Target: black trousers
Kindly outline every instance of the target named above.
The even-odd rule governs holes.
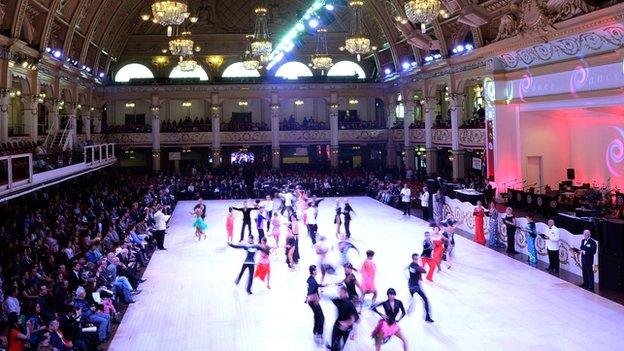
[[[548,270],[552,272],[558,273],[560,265],[559,260],[559,250],[547,250],[548,255],[549,259],[549,265]]]
[[[245,270],[245,269],[249,270],[249,274],[246,288],[247,292],[251,294],[251,289],[253,280],[255,264],[253,263],[243,263],[241,270],[236,280],[237,285],[240,281]]]
[[[318,225],[316,224],[308,224],[307,226],[308,232],[313,244],[316,244],[316,234],[318,227]]]
[[[264,229],[262,228],[257,228],[258,232],[258,242],[260,242],[262,238],[266,237],[265,236]]]
[[[313,311],[314,319],[313,334],[316,335],[321,335],[323,334],[324,324],[324,315],[320,305],[318,302],[309,302],[308,304],[312,310]]]
[[[411,211],[410,210],[411,206],[411,202],[402,202],[403,208],[403,215],[410,215]]]
[[[422,214],[422,219],[426,221],[430,219],[429,211],[429,207],[428,206],[424,206],[423,208],[422,206],[422,210],[423,216]]]
[[[352,329],[344,330],[340,330],[338,321],[336,321],[333,327],[332,332],[331,342],[330,349],[332,351],[339,351],[343,350],[344,346],[345,345],[351,330]]]
[[[249,220],[243,220],[243,223],[241,228],[240,241],[243,241],[244,239],[244,234],[245,228],[247,225],[249,233],[250,234],[252,234],[251,227],[251,221]]]
[[[592,255],[592,260],[586,259],[582,259],[582,266],[583,286],[584,286],[589,289],[593,289],[594,287],[594,280],[593,261],[593,257]]]
[[[272,217],[273,211],[267,211],[267,216],[268,214],[266,222],[267,226],[267,233],[269,230],[270,224]]]
[[[428,299],[424,292],[419,285],[415,286],[411,286],[409,287],[410,293],[412,296],[416,293],[420,296],[423,301],[423,303],[425,311],[425,317],[426,319],[430,318],[430,309]]]
[[[515,230],[511,231],[507,230],[507,248],[506,252],[509,253],[513,253],[516,251],[515,248]]]
[[[154,234],[158,250],[159,249],[164,249],[164,242],[165,230],[158,230],[154,231]]]
[[[351,235],[350,230],[350,226],[351,218],[347,217],[344,220],[344,224],[346,236],[348,238],[350,238]]]

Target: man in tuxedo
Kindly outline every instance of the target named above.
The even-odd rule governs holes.
[[[580,246],[582,269],[583,282],[580,286],[588,290],[593,291],[594,289],[594,273],[593,268],[594,256],[596,252],[597,248],[597,244],[595,240],[591,238],[591,234],[589,230],[583,230],[583,238]]]

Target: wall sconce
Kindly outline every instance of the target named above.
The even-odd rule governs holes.
[[[294,103],[296,106],[300,106],[304,104],[304,101],[300,99],[298,99],[294,101]]]
[[[278,104],[271,104],[271,109],[275,111],[280,109],[280,105]]]
[[[356,99],[350,99],[349,102],[350,105],[354,105],[358,104],[359,101]]]
[[[192,103],[188,101],[186,101],[182,103],[182,106],[185,107],[191,107],[192,105]]]
[[[206,57],[206,62],[210,65],[216,69],[217,69],[223,64],[224,60],[223,56],[217,55],[210,55]]]
[[[332,109],[338,109],[339,107],[339,105],[337,104],[331,104],[330,107]]]
[[[240,101],[239,100],[238,105],[242,107],[244,106],[248,106],[248,102],[246,101]]]
[[[128,108],[133,108],[135,107],[135,103],[133,102],[129,102],[125,104],[125,107]]]

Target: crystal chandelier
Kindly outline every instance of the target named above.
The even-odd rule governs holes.
[[[412,23],[420,23],[421,27],[421,32],[424,33],[426,32],[426,25],[434,20],[440,12],[441,5],[440,0],[408,0],[404,6],[406,15]]]
[[[152,3],[151,8],[152,12],[153,22],[164,26],[181,25],[190,15],[188,8],[187,2],[182,0],[157,0]]]
[[[272,50],[272,44],[269,38],[268,32],[267,15],[268,9],[264,6],[259,6],[255,9],[256,17],[256,21],[254,33],[253,38],[251,42],[251,51],[253,55],[260,56],[264,56],[268,57]]]
[[[328,54],[326,38],[326,29],[321,29],[317,30],[318,34],[317,43],[315,54],[313,55],[311,60],[313,68],[321,70],[323,75],[325,69],[326,70],[329,69],[333,64],[332,58]]]
[[[248,50],[244,53],[243,60],[243,67],[247,70],[256,70],[260,68],[260,66],[261,62]]]
[[[180,35],[169,41],[169,50],[172,55],[192,55],[194,48],[194,42],[191,38],[191,32],[185,31]]]
[[[361,54],[366,54],[370,52],[370,39],[364,34],[362,18],[362,8],[364,4],[364,0],[352,0],[348,3],[353,9],[353,14],[350,27],[350,31],[345,41],[345,49],[352,54],[356,54],[359,62]]]
[[[180,60],[178,64],[178,65],[181,71],[186,72],[191,72],[195,70],[197,66],[197,62],[192,55],[189,55],[185,56],[180,56]]]

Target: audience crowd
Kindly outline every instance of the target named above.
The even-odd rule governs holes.
[[[141,268],[146,266],[154,243],[149,229],[154,223],[154,213],[160,210],[171,211],[176,202],[173,193],[174,177],[136,177],[117,175],[118,169],[71,180],[2,205],[0,225],[0,348],[11,350],[94,350],[108,339],[112,322],[118,320],[118,311],[126,304],[134,303],[139,290]]]

